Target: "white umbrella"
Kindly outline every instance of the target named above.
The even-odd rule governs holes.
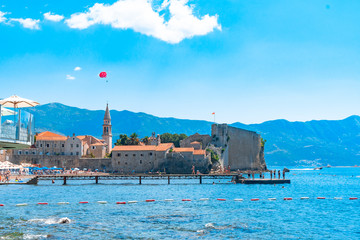
[[[29,107],[33,107],[39,105],[39,103],[32,100],[27,99],[16,96],[18,95],[14,95],[10,97],[2,100],[0,100],[0,105],[4,106],[5,107],[22,108]]]

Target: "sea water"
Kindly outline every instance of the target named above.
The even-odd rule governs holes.
[[[233,184],[225,180],[213,180],[205,179],[200,186],[198,180],[172,180],[169,186],[166,180],[143,179],[141,186],[137,181],[127,180],[118,181],[100,180],[100,184],[94,184],[94,181],[68,181],[68,185],[62,186],[62,182],[40,181],[38,186],[16,185],[0,186],[0,204],[5,204],[0,209],[0,239],[325,239],[360,239],[360,200],[349,200],[349,197],[360,197],[360,168],[324,168],[323,170],[299,169],[293,170],[286,175],[291,180],[291,184],[270,185],[251,185]],[[121,201],[139,201],[132,204],[116,205]],[[62,218],[70,219],[66,224],[59,223]],[[29,206],[15,207],[18,203],[27,203]],[[37,205],[38,202],[46,202],[50,205]],[[287,197],[292,197],[292,201],[283,201]],[[148,199],[155,199],[155,202],[144,202]],[[79,204],[80,201],[88,201],[88,204]],[[108,204],[99,204],[98,201],[106,201]],[[305,200],[300,200],[301,196],[310,198]],[[227,200],[218,202],[217,198],[222,198]],[[58,206],[57,202],[69,202]],[[335,200],[334,197],[341,197],[343,200]],[[175,201],[160,201],[171,198]],[[258,197],[261,201],[250,201]],[[201,202],[200,198],[210,198]],[[277,198],[271,202],[267,198]],[[192,199],[184,203],[182,199]],[[243,199],[243,201],[234,201],[234,199]],[[316,197],[326,197],[321,200]]]

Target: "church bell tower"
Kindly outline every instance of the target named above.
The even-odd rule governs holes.
[[[111,153],[112,149],[112,129],[110,113],[109,111],[108,104],[107,104],[104,118],[103,131],[102,138],[105,142],[107,144],[107,148],[106,150],[107,154]]]

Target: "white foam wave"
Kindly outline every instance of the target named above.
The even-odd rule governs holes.
[[[66,218],[56,218],[40,219],[33,219],[27,220],[30,222],[39,223],[48,224],[46,225],[57,224],[64,224],[71,223],[71,220],[70,219],[65,217]]]
[[[23,239],[29,240],[33,240],[33,239],[35,240],[48,238],[48,235],[42,235],[38,234],[40,235],[32,234],[25,234],[23,237]]]

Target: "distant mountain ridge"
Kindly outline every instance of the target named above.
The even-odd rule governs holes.
[[[302,122],[290,122],[286,120],[275,120],[269,121],[259,124],[250,124],[248,125],[237,122],[229,125],[257,132],[267,141],[265,147],[265,158],[268,165],[305,166],[328,165],[360,165],[360,116],[351,116],[342,120],[326,120]],[[66,135],[82,135],[86,134],[100,137],[102,133],[102,125],[105,110],[90,110],[67,106],[59,103],[50,103],[26,110],[34,114],[35,118],[36,131],[40,132],[47,130],[52,131]],[[122,111],[110,110],[113,128],[113,136],[114,142],[121,133],[130,134],[135,132],[142,136],[149,136],[153,131],[160,134],[165,132],[174,133],[183,133],[190,135],[195,133],[206,134],[210,134],[212,122],[197,120],[191,120],[171,118],[162,118],[144,113],[136,113],[124,110]]]

